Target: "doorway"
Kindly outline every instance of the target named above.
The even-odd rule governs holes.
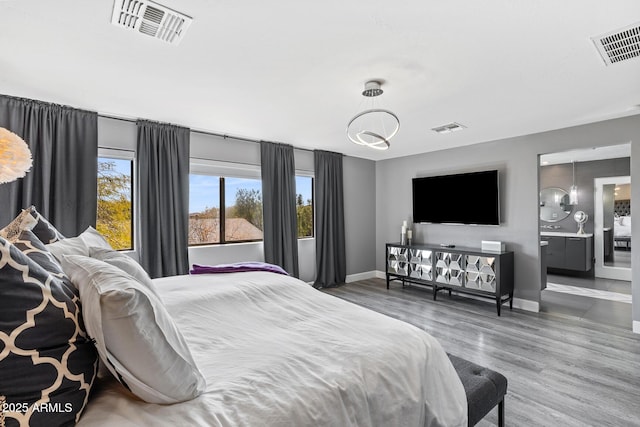
[[[541,245],[540,256],[542,275],[540,309],[551,314],[620,327],[628,330],[632,329],[631,284],[631,241],[627,249],[620,224],[630,223],[630,200],[628,213],[622,209],[615,213],[614,204],[618,203],[619,210],[625,206],[620,196],[616,202],[616,192],[623,193],[630,188],[631,162],[631,147],[629,143],[616,146],[600,147],[540,155],[539,170],[539,232]]]

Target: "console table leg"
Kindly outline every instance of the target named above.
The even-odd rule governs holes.
[[[390,281],[389,279],[389,275],[387,275],[386,278],[386,288],[389,289],[389,285]]]
[[[499,295],[496,299],[497,311],[497,315],[500,316],[501,312],[501,305],[502,301],[500,296]]]
[[[509,294],[510,298],[510,303],[509,305],[511,311],[513,307],[513,292],[512,292]]]

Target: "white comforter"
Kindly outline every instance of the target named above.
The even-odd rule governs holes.
[[[424,331],[410,325],[322,293],[294,278],[267,272],[249,272],[229,274],[182,276],[154,280],[161,297],[187,341],[197,364],[207,380],[207,392],[192,401],[171,405],[147,404],[131,396],[114,380],[101,380],[77,426],[337,426],[467,426],[467,406],[464,390],[456,373],[438,342]]]
[[[631,237],[631,216],[622,216],[614,219],[614,237]]]

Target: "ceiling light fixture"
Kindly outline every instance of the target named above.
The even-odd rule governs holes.
[[[389,140],[397,134],[400,124],[398,117],[392,112],[375,106],[375,98],[382,94],[381,82],[377,81],[367,81],[362,95],[370,100],[370,107],[353,117],[349,122],[347,128],[347,136],[353,143],[375,149],[380,150],[387,150],[390,146]]]
[[[14,133],[4,128],[0,127],[0,184],[2,184],[14,181],[25,176],[27,171],[32,167],[32,158],[30,150],[24,140]]]

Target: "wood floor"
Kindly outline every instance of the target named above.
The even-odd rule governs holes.
[[[504,307],[501,317],[497,317],[494,304],[456,296],[449,297],[443,294],[434,302],[429,291],[392,283],[388,291],[384,279],[371,279],[351,283],[338,288],[325,289],[325,292],[412,324],[426,331],[438,339],[446,351],[502,373],[509,379],[505,410],[506,426],[522,427],[537,426],[640,426],[640,336],[617,327],[559,317],[546,313],[532,313]],[[497,425],[497,410],[493,410],[478,426]]]

